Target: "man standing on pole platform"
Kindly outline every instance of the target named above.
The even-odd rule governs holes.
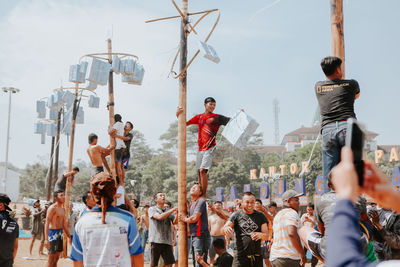
[[[328,80],[316,82],[315,91],[319,104],[322,123],[321,125],[322,143],[323,169],[324,178],[327,179],[329,173],[333,167],[339,163],[341,149],[345,144],[345,140],[348,118],[356,118],[354,110],[354,101],[359,97],[360,91],[357,80],[343,80],[344,75],[341,70],[342,59],[330,56],[321,60],[321,67],[327,79]]]
[[[208,97],[204,100],[205,112],[195,116],[185,123],[188,125],[197,124],[199,128],[198,141],[198,151],[196,161],[196,166],[198,173],[199,183],[202,189],[203,195],[201,196],[206,197],[206,193],[207,189],[208,181],[207,173],[210,168],[212,164],[216,143],[216,136],[221,125],[225,125],[229,122],[230,118],[225,116],[213,113],[216,106],[216,100],[212,97]],[[177,118],[183,111],[183,108],[178,107],[176,114]]]

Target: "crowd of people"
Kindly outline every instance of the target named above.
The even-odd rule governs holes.
[[[93,166],[90,190],[81,197],[86,206],[76,219],[65,220],[64,195],[67,178],[72,183],[79,169],[75,168],[70,172],[65,172],[56,183],[53,203],[41,209],[39,201],[34,204],[31,252],[35,239],[41,239],[39,254],[43,254],[43,247],[48,247],[48,266],[56,266],[60,253],[63,249],[63,232],[72,244],[70,257],[75,266],[143,266],[146,247],[149,252],[150,266],[178,266],[179,252],[184,251],[191,256],[194,266],[277,267],[296,267],[305,265],[307,252],[311,253],[311,266],[316,266],[319,260],[327,266],[399,266],[400,252],[400,193],[392,187],[388,177],[372,162],[364,161],[364,183],[360,184],[355,168],[351,149],[345,145],[348,118],[355,118],[354,103],[361,91],[356,80],[344,80],[341,68],[342,61],[334,56],[322,59],[321,66],[327,80],[316,83],[315,90],[321,111],[322,127],[323,172],[329,189],[315,201],[315,205],[309,204],[303,215],[299,216],[301,194],[293,190],[287,190],[282,196],[283,207],[279,208],[273,200],[267,206],[251,192],[243,192],[242,197],[229,207],[218,201],[207,203],[206,195],[208,180],[208,172],[212,165],[216,144],[215,140],[219,127],[227,124],[230,118],[213,113],[216,106],[215,98],[207,97],[204,101],[205,112],[190,119],[185,125],[197,124],[199,128],[199,149],[197,157],[198,181],[189,187],[190,200],[185,211],[179,211],[168,202],[164,192],[157,192],[154,196],[152,205],[145,205],[138,210],[139,203],[129,199],[124,189],[124,169],[129,163],[129,148],[132,137],[132,123],[128,122],[124,125],[120,115],[115,114],[115,123],[108,133],[116,139],[116,145],[101,146],[97,144],[98,138],[96,134],[90,134],[87,152]],[[11,266],[18,247],[18,224],[8,214],[10,199],[5,195],[0,195],[0,238],[0,266]],[[112,179],[106,157],[115,149],[115,163],[118,180]],[[187,231],[187,248],[178,249],[179,237],[177,224]],[[180,116],[184,110],[179,106],[175,115]],[[367,201],[362,194],[373,198]]]

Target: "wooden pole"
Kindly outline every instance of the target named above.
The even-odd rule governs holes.
[[[185,71],[179,79],[179,106],[183,108],[183,112],[178,116],[178,213],[186,216],[187,212],[186,187],[186,166],[187,162],[186,157],[186,100],[187,78],[187,71]],[[187,30],[186,32],[188,21],[188,0],[182,0],[182,9],[183,17],[181,20],[181,30],[180,53],[180,72],[185,69],[187,62]],[[187,242],[187,224],[179,221],[178,228],[178,254],[179,256],[178,267],[188,267]]]
[[[113,73],[112,68],[109,73],[108,91],[109,95],[108,110],[109,108],[109,130],[111,130],[111,128],[114,124],[115,123],[114,118],[114,102],[113,81]],[[114,180],[116,181],[115,157],[115,149],[112,149],[110,153],[110,166],[111,174]],[[107,39],[108,49],[108,61],[111,65],[112,61],[112,43],[111,39]],[[116,139],[111,136],[110,137],[110,144],[115,147],[116,143]]]
[[[52,186],[53,168],[53,162],[54,150],[55,138],[53,135],[51,145],[50,161],[50,164],[49,171],[47,179],[47,201],[49,201],[51,196]]]
[[[57,126],[56,145],[55,153],[54,168],[53,184],[54,186],[56,182],[58,177],[58,172],[59,154],[60,136],[61,118],[61,114],[63,110],[64,109],[60,109],[58,112]],[[53,192],[53,185],[52,187],[51,186]]]
[[[73,104],[72,123],[72,127],[70,139],[69,156],[68,168],[68,172],[71,172],[72,170],[73,157],[74,143],[75,128],[76,122],[77,109],[78,95],[79,83],[76,83],[75,88],[75,99]],[[67,178],[65,194],[65,203],[64,207],[65,211],[65,220],[68,226],[69,219],[69,215],[70,209],[69,210],[70,200],[70,191],[71,183],[69,179]],[[67,256],[67,244],[68,238],[65,232],[64,231],[63,240],[63,257],[66,258]]]
[[[343,18],[343,0],[330,0],[331,12],[331,27],[332,49],[332,55],[338,57],[342,59],[342,63],[341,67],[343,76],[344,79],[345,75],[345,56],[344,41]]]

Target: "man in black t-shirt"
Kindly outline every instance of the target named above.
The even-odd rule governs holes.
[[[217,255],[218,253],[218,258],[211,264],[210,265],[206,263],[201,255],[197,254],[196,256],[196,260],[204,267],[231,267],[233,262],[233,257],[226,251],[225,242],[224,240],[220,239],[215,239],[212,244],[214,250]]]
[[[239,267],[263,267],[263,258],[261,254],[261,240],[268,240],[268,222],[265,215],[255,210],[255,197],[253,193],[249,192],[244,192],[242,199],[242,209],[233,213],[224,227],[225,236],[234,233],[235,233],[236,241],[236,246],[234,250],[234,260],[232,266]]]
[[[65,171],[57,180],[55,184],[54,191],[54,192],[58,191],[62,191],[65,192],[66,188],[67,177],[70,181],[72,186],[76,174],[80,171],[78,167],[74,167],[72,171],[68,172],[69,171]]]
[[[19,228],[18,224],[14,219],[10,217],[8,211],[12,211],[8,206],[11,201],[9,197],[4,194],[0,194],[0,266],[5,267],[13,267],[13,262],[17,253],[18,246]]]
[[[133,135],[131,132],[133,128],[133,124],[131,122],[127,121],[124,127],[124,135],[122,136],[116,135],[116,138],[118,138],[124,141],[125,146],[126,147],[122,149],[122,155],[121,164],[123,168],[122,169],[122,175],[125,176],[125,172],[124,169],[128,169],[129,162],[130,156],[130,146],[133,136]],[[124,179],[121,180],[124,181]]]
[[[351,118],[356,118],[354,110],[354,102],[358,97],[360,93],[358,82],[355,80],[344,80],[341,68],[342,60],[337,57],[326,57],[321,62],[321,66],[327,80],[317,82],[315,86],[315,92],[319,104],[322,122],[322,145],[323,167],[323,173],[326,180],[330,171],[340,160],[340,153],[341,149],[345,144],[345,140],[347,125],[346,119]]]

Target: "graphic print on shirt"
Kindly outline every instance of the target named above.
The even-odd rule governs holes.
[[[215,139],[216,134],[218,131],[220,125],[219,124],[218,119],[217,121],[218,116],[209,117],[207,116],[201,116],[199,120],[199,129],[201,129],[202,133],[201,135],[203,147],[207,147],[208,148],[212,146],[213,146],[213,142]]]
[[[258,228],[257,224],[253,222],[250,217],[246,216],[241,216],[241,217],[238,224],[244,234],[251,235],[251,233],[255,232]]]

